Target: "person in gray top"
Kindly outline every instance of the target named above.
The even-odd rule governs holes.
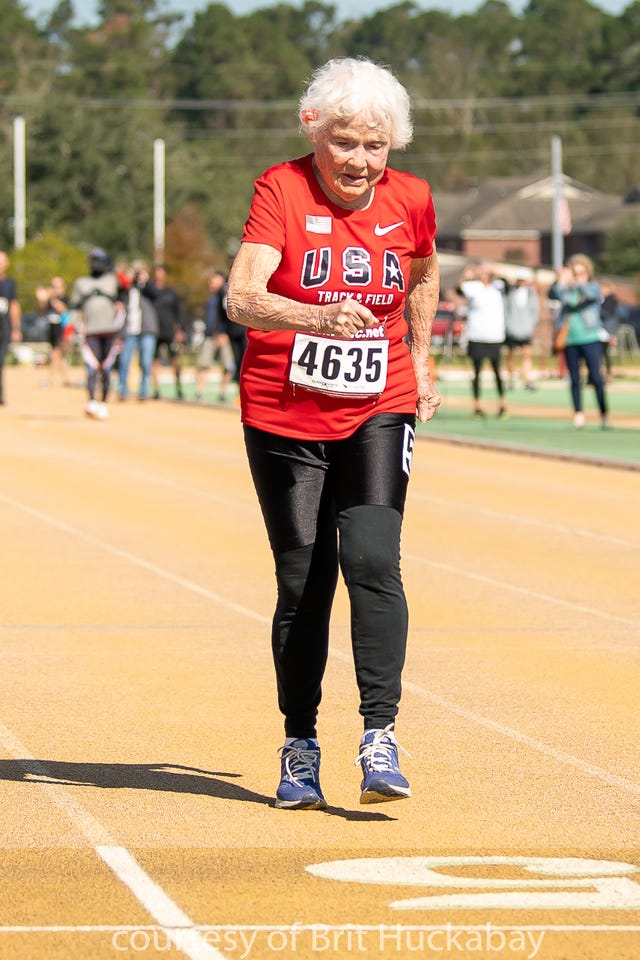
[[[532,337],[540,317],[540,305],[538,293],[534,285],[531,271],[520,267],[515,273],[515,282],[507,287],[505,298],[505,311],[506,333],[505,339],[506,353],[506,365],[509,386],[513,389],[515,376],[515,352],[520,351],[520,375],[527,390],[535,389],[532,367]]]
[[[124,322],[124,312],[118,280],[110,258],[103,249],[96,247],[89,253],[89,275],[76,278],[68,306],[79,315],[78,327],[82,342],[82,354],[87,370],[87,386],[89,398],[86,408],[87,415],[94,419],[104,420],[108,417],[107,403],[110,387],[111,374],[122,343],[122,330]],[[101,385],[100,400],[97,396],[99,380]]]

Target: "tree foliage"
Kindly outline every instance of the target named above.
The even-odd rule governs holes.
[[[551,136],[562,136],[566,173],[605,191],[626,194],[640,181],[637,158],[640,141],[640,0],[633,0],[619,16],[610,15],[588,0],[531,0],[518,16],[504,0],[487,0],[474,12],[459,17],[406,0],[381,11],[341,20],[334,5],[312,0],[296,5],[279,3],[236,17],[223,3],[213,2],[186,24],[160,0],[101,0],[95,26],[75,27],[72,0],[61,0],[41,23],[28,16],[19,0],[0,0],[5,41],[0,69],[0,155],[5,170],[12,168],[12,117],[24,115],[27,127],[28,240],[54,230],[78,245],[98,243],[120,257],[151,256],[153,197],[152,143],[159,136],[166,141],[166,205],[169,228],[184,229],[184,218],[197,212],[202,224],[198,260],[228,256],[238,242],[255,178],[266,166],[309,149],[297,130],[296,101],[314,68],[331,56],[364,55],[391,66],[410,91],[414,101],[415,140],[406,152],[394,156],[394,164],[429,179],[436,191],[467,188],[482,177],[548,173]],[[11,246],[12,183],[0,177],[0,246]]]
[[[633,216],[629,215],[623,219],[615,229],[611,231],[607,238],[604,253],[601,259],[602,268],[606,271],[623,276],[636,277],[640,285],[640,216]]]
[[[68,280],[85,273],[87,269],[87,253],[63,236],[51,232],[47,232],[29,242],[23,250],[13,252],[11,256],[11,275],[17,282],[22,309],[26,312],[34,311],[38,308],[35,292],[37,286],[43,283],[48,283],[53,276],[62,276]]]

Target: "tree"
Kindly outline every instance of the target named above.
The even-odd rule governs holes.
[[[602,88],[604,53],[604,26],[608,16],[586,0],[531,0],[524,12],[524,28],[522,34],[522,47],[519,54],[515,78],[521,90],[535,90],[540,94],[580,90],[595,91]],[[561,38],[561,50],[558,45]]]
[[[187,205],[177,212],[167,225],[166,234],[165,262],[171,277],[171,281],[185,303],[191,315],[197,315],[207,295],[206,272],[208,267],[213,266],[217,269],[225,270],[228,260],[225,254],[213,250],[211,241],[199,209],[193,205]]]
[[[101,245],[115,256],[149,256],[152,249],[153,186],[153,139],[163,130],[155,113],[151,118],[138,108],[123,109],[115,105],[107,112],[68,98],[57,98],[50,107],[33,116],[28,124],[29,228],[31,234],[64,227],[75,242]]]
[[[46,43],[40,37],[35,22],[27,17],[20,3],[15,0],[0,0],[0,22],[2,26],[2,55],[0,59],[0,94],[16,93],[21,94],[34,92],[38,89],[43,72],[46,76],[47,68]]]
[[[626,277],[634,277],[640,282],[640,210],[634,212],[630,212],[607,237],[604,252],[602,256],[600,265],[603,271],[616,275]]]
[[[195,16],[193,23],[175,47],[171,59],[176,95],[179,99],[199,99],[225,101],[244,99],[265,101],[300,96],[302,85],[317,62],[316,57],[325,55],[329,27],[334,17],[334,9],[315,2],[306,2],[301,11],[283,4],[260,10],[240,18],[235,18],[224,4],[212,4]],[[206,126],[219,126],[222,105],[200,118]]]
[[[64,235],[48,231],[35,239],[29,241],[23,249],[11,252],[11,273],[17,282],[22,309],[26,312],[37,310],[35,290],[38,285],[49,282],[52,276],[62,276],[70,286],[77,277],[87,273],[87,251],[70,242]]]
[[[176,15],[164,13],[168,0],[101,0],[95,27],[74,27],[72,0],[61,0],[41,28],[27,16],[18,0],[0,0],[5,45],[0,66],[0,156],[4,171],[11,169],[13,115],[24,115],[27,127],[27,236],[64,231],[71,241],[101,244],[117,257],[150,256],[152,248],[152,140],[161,136],[167,144],[167,211],[169,220],[191,204],[198,209],[215,249],[225,254],[239,241],[255,177],[271,164],[307,151],[298,131],[295,103],[315,67],[330,57],[361,54],[391,65],[414,99],[414,142],[405,153],[395,154],[392,162],[430,180],[435,191],[467,187],[479,178],[513,174],[537,176],[548,169],[548,141],[555,133],[563,138],[565,170],[570,176],[611,192],[626,193],[637,180],[640,91],[640,0],[633,0],[621,16],[608,15],[587,0],[530,0],[522,15],[514,15],[505,0],[488,0],[474,13],[456,17],[409,0],[347,21],[336,21],[336,7],[314,0],[301,0],[300,6],[279,3],[238,18],[223,3],[211,3],[183,30]],[[0,243],[7,246],[12,238],[12,177],[0,177]]]
[[[166,72],[162,69],[166,59],[169,32],[182,15],[157,12],[158,0],[104,0],[99,7],[100,23],[94,28],[75,29],[67,32],[70,51],[70,70],[60,78],[58,88],[62,92],[72,92],[86,96],[127,98],[140,97],[154,98],[173,93],[166,81]]]

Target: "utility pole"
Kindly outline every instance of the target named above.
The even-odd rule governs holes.
[[[552,266],[556,271],[564,264],[564,240],[561,213],[564,200],[564,186],[562,164],[562,142],[560,137],[554,135],[551,140],[551,162],[553,189],[552,212]]]
[[[13,122],[14,138],[14,244],[16,249],[24,249],[26,241],[26,162],[25,139],[25,122],[23,117],[15,117]]]
[[[164,259],[165,237],[165,141],[161,139],[155,139],[153,145],[154,194],[154,216],[153,225],[154,247],[154,262],[159,265]]]

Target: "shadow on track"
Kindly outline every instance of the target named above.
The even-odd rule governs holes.
[[[275,807],[274,798],[252,791],[234,781],[243,776],[237,773],[204,770],[179,764],[161,763],[157,764],[89,763],[46,760],[15,759],[11,760],[0,760],[0,780],[70,787],[97,787],[103,789],[125,789],[146,790],[201,795],[239,802],[250,802]],[[395,819],[382,813],[347,809],[329,806],[325,813],[354,821],[389,821]]]

